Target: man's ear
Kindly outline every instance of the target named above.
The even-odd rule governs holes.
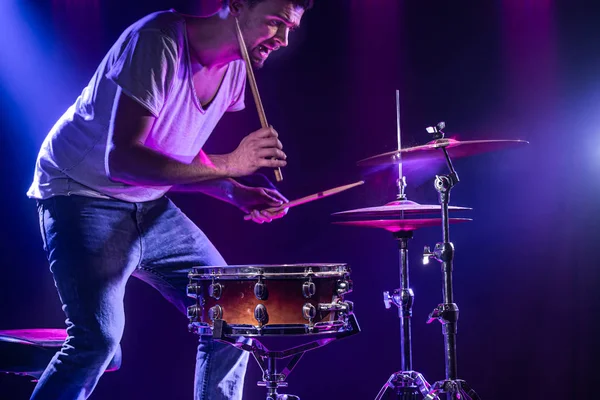
[[[230,0],[229,3],[229,7],[231,15],[235,17],[239,17],[243,8],[247,7],[247,5],[244,0]]]

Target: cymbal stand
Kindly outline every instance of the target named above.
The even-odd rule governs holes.
[[[456,345],[457,323],[459,315],[458,305],[454,302],[453,293],[452,276],[454,252],[454,246],[449,240],[449,227],[448,208],[451,190],[459,181],[458,175],[453,166],[445,145],[442,149],[450,174],[436,176],[434,185],[439,195],[443,229],[443,242],[437,243],[432,253],[429,247],[425,247],[424,254],[424,261],[433,258],[442,264],[443,280],[443,303],[438,305],[429,316],[428,324],[438,320],[442,325],[442,330],[444,338],[445,362],[445,380],[435,382],[425,399],[430,400],[436,399],[438,394],[446,393],[447,400],[481,400],[476,392],[463,380],[457,379],[457,364]],[[435,127],[430,127],[426,130],[433,135],[436,140],[444,137],[445,122],[441,122]]]
[[[408,240],[413,237],[413,231],[402,231],[394,233],[395,239],[399,241],[400,261],[400,288],[394,290],[392,295],[387,291],[383,292],[385,309],[390,309],[392,304],[398,307],[398,315],[400,319],[401,365],[401,370],[392,374],[380,390],[375,400],[381,400],[385,394],[391,390],[398,400],[416,400],[425,395],[429,392],[430,386],[421,373],[412,370],[411,320],[412,314],[412,307],[414,300],[414,294],[409,285],[408,254]],[[397,201],[404,201],[408,199],[405,193],[407,183],[402,171],[402,163],[398,162],[398,178],[396,182],[398,190]],[[398,150],[401,150],[400,104],[399,91],[396,89],[397,137]]]
[[[408,260],[408,240],[413,237],[413,231],[401,231],[393,234],[399,243],[400,257],[400,289],[394,290],[391,296],[388,291],[384,292],[384,304],[387,309],[391,308],[392,304],[398,307],[398,314],[400,321],[401,363],[401,370],[392,374],[388,380],[380,390],[375,400],[383,399],[385,394],[391,390],[398,397],[393,397],[399,400],[416,400],[425,396],[430,392],[430,386],[421,373],[412,370],[411,320],[412,314],[412,307],[414,299],[414,294],[409,285]]]

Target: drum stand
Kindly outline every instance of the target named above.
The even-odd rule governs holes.
[[[400,321],[401,363],[401,370],[391,375],[389,379],[380,390],[375,400],[381,400],[386,393],[390,391],[395,392],[395,399],[402,400],[416,400],[430,392],[430,386],[421,373],[412,370],[411,318],[414,294],[409,285],[408,254],[408,240],[413,237],[413,231],[400,231],[394,233],[394,238],[399,241],[400,261],[400,289],[395,289],[391,297],[388,291],[384,292],[384,303],[387,310],[393,304],[398,307],[398,314]],[[398,200],[406,200],[405,190],[406,184],[405,178],[401,177],[397,182],[399,190]]]
[[[280,351],[271,351],[258,340],[253,338],[249,340],[237,340],[227,335],[228,329],[227,323],[223,320],[219,319],[214,320],[213,335],[213,339],[227,343],[242,350],[252,353],[263,373],[263,380],[257,383],[258,386],[264,386],[267,390],[267,395],[266,400],[301,400],[298,396],[277,393],[277,389],[281,387],[287,387],[288,383],[284,381],[300,360],[306,351],[312,350],[326,345],[334,341],[356,334],[360,332],[360,328],[354,314],[348,314],[348,321],[351,329],[336,333],[331,337],[326,337],[291,348]],[[275,360],[292,357],[285,366],[285,367],[278,372]]]
[[[457,379],[456,335],[459,312],[457,304],[453,302],[452,272],[453,268],[454,246],[449,240],[449,229],[448,208],[451,189],[459,180],[448,153],[446,147],[441,147],[450,173],[446,175],[436,176],[434,184],[440,200],[443,231],[443,242],[436,244],[433,253],[428,246],[424,251],[424,259],[433,258],[442,263],[443,281],[443,303],[438,305],[429,316],[428,323],[438,320],[442,325],[445,347],[445,380],[434,383],[430,391],[424,399],[429,400],[438,399],[437,394],[447,393],[447,400],[481,400],[476,392],[463,380]],[[435,127],[427,128],[428,132],[433,134],[435,139],[443,138],[444,134],[441,130],[445,127],[445,123],[441,122]]]

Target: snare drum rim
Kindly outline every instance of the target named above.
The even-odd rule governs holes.
[[[344,317],[343,319],[323,322],[311,326],[307,324],[288,324],[268,325],[261,328],[252,325],[238,324],[227,325],[230,332],[223,334],[227,337],[241,337],[289,336],[323,336],[340,333],[351,330],[348,318]],[[213,336],[214,333],[212,325],[204,322],[193,322],[187,327],[201,336]]]
[[[210,266],[192,267],[192,270],[188,273],[190,279],[214,279],[216,278],[225,280],[232,279],[253,279],[259,277],[266,279],[277,279],[298,278],[300,279],[310,277],[319,278],[342,277],[350,274],[350,269],[346,263],[306,263],[304,264],[259,264],[216,266]]]

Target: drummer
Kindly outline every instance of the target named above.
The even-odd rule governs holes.
[[[201,150],[203,145],[224,113],[238,111],[245,107],[246,68],[242,59],[236,31],[237,17],[254,67],[260,68],[272,52],[288,45],[289,32],[298,27],[304,12],[311,7],[312,0],[231,0],[214,15],[207,17],[184,15],[172,10],[150,14],[128,27],[106,54],[89,83],[48,134],[40,150],[28,196],[37,200],[41,232],[53,276],[66,316],[68,338],[42,374],[31,398],[35,400],[88,398],[117,350],[124,331],[124,294],[127,281],[132,274],[150,284],[185,314],[187,271],[193,265],[224,265],[225,261],[201,230],[164,195],[171,189],[201,192],[235,205],[259,224],[283,217],[287,211],[258,211],[286,203],[287,199],[274,188],[245,186],[233,179],[252,174],[261,168],[286,167],[286,157],[275,129],[265,128],[249,133],[230,154],[208,155]],[[201,341],[198,349],[194,396],[196,400],[241,398],[248,355],[233,347],[210,341]]]

